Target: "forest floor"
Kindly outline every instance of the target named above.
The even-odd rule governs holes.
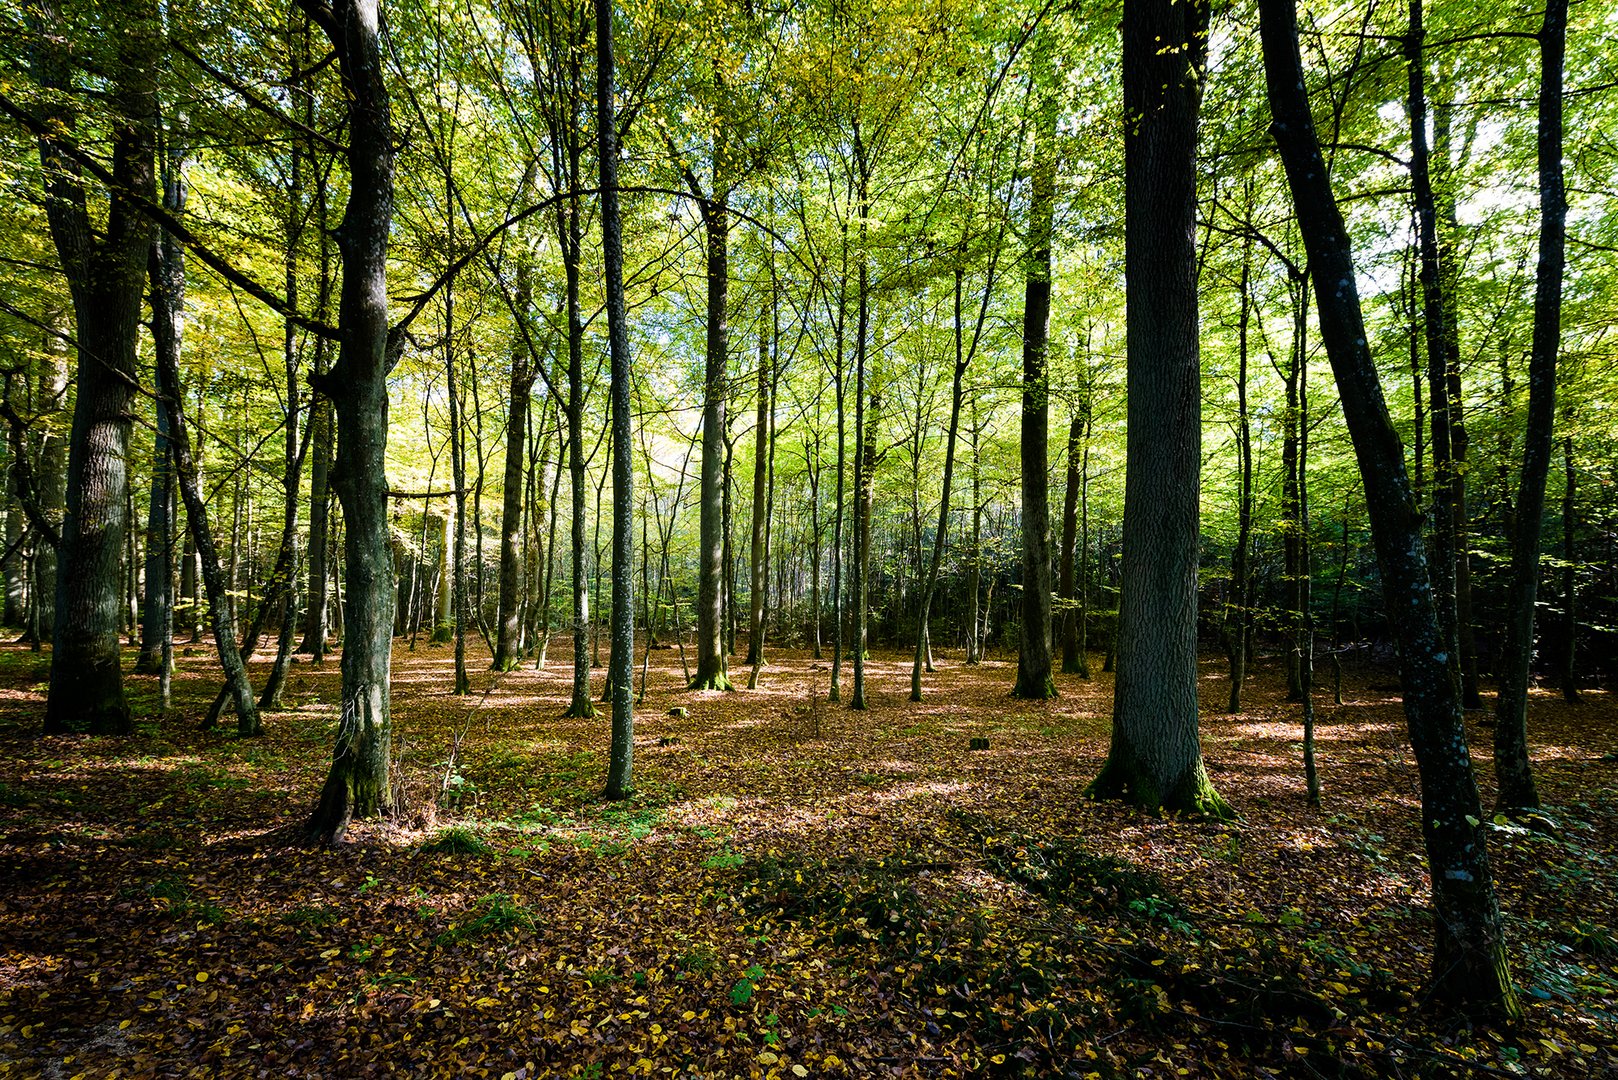
[[[909,659],[879,653],[868,665],[869,711],[827,704],[828,664],[773,650],[759,691],[684,692],[678,653],[655,649],[636,729],[636,798],[603,804],[608,719],[562,720],[571,664],[562,645],[544,670],[495,675],[475,651],[472,697],[452,697],[452,650],[423,644],[395,655],[394,748],[409,812],[385,823],[357,823],[335,851],[295,845],[328,765],[339,665],[299,663],[261,739],[197,729],[216,669],[205,643],[182,649],[171,714],[157,718],[155,679],[128,678],[139,731],[127,739],[38,737],[49,662],[19,647],[0,648],[0,1075],[9,1076],[943,1076],[1618,1076],[1618,699],[1594,691],[1577,707],[1536,692],[1530,721],[1547,831],[1491,824],[1491,849],[1528,1020],[1516,1026],[1467,1025],[1423,1000],[1432,931],[1411,758],[1392,672],[1350,672],[1341,707],[1319,698],[1323,809],[1304,805],[1298,706],[1285,704],[1275,663],[1258,664],[1241,715],[1225,716],[1222,665],[1204,664],[1203,742],[1212,779],[1242,817],[1231,825],[1158,818],[1081,797],[1106,755],[1112,676],[1059,677],[1055,702],[1013,701],[1014,657],[969,667],[945,655],[921,705],[908,702]],[[1490,732],[1468,718],[1488,806]]]

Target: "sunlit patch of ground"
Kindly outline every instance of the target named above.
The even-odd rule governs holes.
[[[356,824],[339,851],[308,851],[294,843],[326,772],[338,693],[338,659],[297,663],[261,740],[196,726],[217,685],[205,643],[183,647],[170,715],[154,716],[155,680],[130,676],[139,734],[127,740],[36,737],[49,656],[0,649],[0,1075],[450,1075],[672,1073],[709,1076],[1053,1075],[1077,1060],[1077,1075],[1314,1075],[1315,1063],[1334,1062],[1347,1075],[1598,1075],[1618,1068],[1614,1044],[1618,805],[1612,696],[1593,691],[1579,707],[1536,692],[1530,729],[1552,831],[1491,823],[1489,833],[1516,968],[1531,1003],[1527,1027],[1492,1033],[1446,1027],[1419,1009],[1432,936],[1413,767],[1391,673],[1347,671],[1342,707],[1319,689],[1316,736],[1325,805],[1304,804],[1299,706],[1286,703],[1277,665],[1257,662],[1234,717],[1219,662],[1202,666],[1203,740],[1211,779],[1242,816],[1229,825],[1164,819],[1082,797],[1107,754],[1112,676],[1058,676],[1054,702],[1011,700],[1014,659],[968,666],[946,649],[910,703],[910,655],[875,653],[865,668],[868,710],[852,712],[853,663],[841,668],[842,704],[829,702],[830,661],[770,647],[757,691],[688,692],[678,651],[658,648],[637,670],[636,799],[601,803],[610,717],[563,719],[573,673],[568,639],[559,635],[543,668],[491,673],[486,652],[469,642],[470,696],[454,697],[451,646],[399,643],[392,686],[400,817]],[[1485,808],[1491,799],[1490,730],[1468,716]],[[1290,979],[1320,1001],[1258,1000],[1247,987]],[[267,647],[253,658],[259,679],[274,655]]]

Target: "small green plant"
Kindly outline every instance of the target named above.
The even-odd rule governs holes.
[[[733,870],[742,867],[746,862],[746,857],[727,848],[727,849],[710,856],[703,863],[704,868],[712,870]]]
[[[717,962],[718,954],[713,947],[706,945],[696,945],[687,951],[678,955],[675,959],[676,965],[684,972],[695,975],[703,975],[712,970]]]
[[[744,1006],[749,1003],[756,991],[758,981],[763,978],[766,973],[764,969],[756,964],[752,964],[746,969],[741,977],[733,986],[730,993],[731,1002],[738,1006]]]
[[[336,908],[328,906],[316,906],[304,905],[292,909],[281,916],[282,924],[296,928],[317,928],[331,925],[339,921],[339,913]]]
[[[162,902],[166,914],[173,918],[190,920],[214,926],[221,925],[229,920],[229,912],[222,907],[205,900],[194,900],[191,890],[182,884],[169,878],[162,878],[152,883],[147,890],[149,896]]]
[[[430,853],[460,855],[477,855],[486,854],[491,851],[490,845],[473,830],[465,826],[451,826],[440,830],[429,840],[422,845],[422,850]]]
[[[464,940],[508,933],[519,930],[533,930],[537,928],[537,922],[531,909],[506,893],[491,893],[480,898],[475,904],[472,916],[461,923],[453,923],[449,929],[435,938],[435,943],[444,946]]]

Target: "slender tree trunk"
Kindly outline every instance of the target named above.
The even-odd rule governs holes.
[[[306,830],[310,841],[329,844],[341,841],[350,821],[392,810],[390,697],[392,629],[395,603],[387,493],[388,376],[395,354],[388,319],[386,269],[393,204],[394,139],[386,84],[378,0],[297,0],[312,20],[321,26],[333,44],[347,105],[349,197],[336,237],[343,262],[338,324],[343,335],[334,368],[319,386],[333,401],[338,428],[332,485],[342,506],[345,549],[342,688],[332,766]]]
[[[519,663],[521,624],[519,595],[522,591],[521,547],[525,481],[524,461],[528,444],[528,418],[538,358],[529,354],[526,336],[519,334],[514,339],[508,397],[508,413],[504,467],[496,642],[491,667],[497,671],[510,671]],[[520,319],[526,317],[532,298],[531,270],[526,255],[519,253],[514,303]],[[532,165],[523,185],[524,192],[532,187]]]
[[[1528,753],[1526,715],[1534,636],[1534,617],[1540,573],[1540,553],[1546,482],[1553,450],[1565,248],[1566,206],[1563,171],[1563,77],[1568,0],[1548,0],[1539,39],[1541,63],[1538,111],[1538,176],[1540,227],[1529,379],[1529,400],[1515,513],[1507,506],[1512,543],[1505,634],[1500,660],[1494,750],[1499,808],[1509,811],[1537,808],[1540,804]],[[1511,388],[1502,350],[1503,408],[1510,410]]]
[[[182,407],[184,399],[179,374],[184,278],[183,260],[179,246],[166,233],[153,244],[150,263],[155,364],[171,437],[181,498],[185,504],[190,532],[200,557],[202,575],[207,593],[215,645],[237,713],[237,731],[242,737],[262,734],[257,702],[228,619],[228,606],[224,601],[225,582],[209,525]],[[180,184],[177,179],[165,186],[177,193]]]
[[[141,650],[134,669],[139,674],[161,673],[164,660],[164,629],[172,626],[172,584],[168,570],[172,562],[171,543],[174,502],[171,479],[167,411],[158,403],[154,408],[156,423],[153,451],[153,472],[148,507],[144,591],[141,633]],[[8,517],[8,534],[15,514]]]
[[[634,640],[632,498],[633,480],[630,393],[633,375],[628,339],[618,198],[618,150],[614,98],[612,16],[612,0],[595,0],[598,71],[597,86],[598,138],[601,197],[602,239],[611,366],[612,469],[613,473],[612,644],[609,679],[612,689],[612,729],[605,797],[616,801],[633,795],[633,729],[632,680]]]
[[[1447,372],[1451,339],[1456,331],[1449,317],[1453,313],[1442,295],[1446,275],[1438,244],[1436,199],[1433,191],[1427,131],[1428,112],[1425,85],[1423,0],[1410,0],[1408,32],[1404,43],[1408,74],[1408,110],[1412,145],[1411,172],[1418,229],[1423,320],[1427,349],[1428,406],[1433,464],[1431,555],[1429,569],[1441,629],[1446,643],[1444,658],[1458,678],[1460,673],[1459,640],[1456,603],[1455,468],[1451,430],[1451,405]]]
[[[1521,1011],[1511,982],[1457,686],[1451,675],[1420,534],[1420,517],[1405,468],[1403,448],[1388,414],[1359,305],[1351,242],[1332,191],[1306,95],[1293,0],[1259,0],[1268,95],[1274,120],[1271,130],[1279,146],[1314,281],[1337,283],[1337,287],[1315,289],[1321,335],[1332,365],[1363,480],[1389,615],[1399,638],[1403,700],[1421,782],[1421,823],[1428,854],[1435,909],[1434,993],[1440,1001],[1519,1016]]]
[[[1062,654],[1061,669],[1064,674],[1076,673],[1080,667],[1077,629],[1075,559],[1078,525],[1078,505],[1081,485],[1080,464],[1085,436],[1083,415],[1078,407],[1070,420],[1067,444],[1067,465],[1064,497],[1062,541],[1058,580],[1059,593],[1063,601],[1062,622]]]
[[[726,413],[728,389],[728,208],[719,194],[721,189],[720,162],[723,152],[723,137],[715,137],[713,194],[700,203],[707,245],[706,359],[703,400],[703,435],[700,490],[698,618],[696,651],[697,669],[691,689],[732,690],[726,671],[725,640],[725,585],[730,572],[726,557],[725,503]]]
[[[964,270],[958,266],[955,271],[953,300],[955,360],[952,376],[950,420],[947,433],[938,522],[921,597],[915,656],[912,669],[910,701],[922,701],[921,676],[928,643],[929,618],[942,560],[944,541],[947,530],[957,442],[961,412],[964,399],[964,377],[970,358],[964,347],[962,312],[962,290]]]
[[[974,666],[982,661],[982,651],[979,629],[981,622],[980,600],[981,586],[982,536],[982,516],[980,432],[976,416],[976,404],[974,399],[974,416],[971,428],[972,472],[972,531],[968,577],[968,604],[967,663]]]
[[[1245,681],[1252,622],[1253,592],[1249,567],[1254,504],[1252,438],[1248,396],[1251,265],[1251,244],[1244,242],[1239,291],[1240,307],[1238,324],[1237,437],[1239,485],[1238,498],[1238,537],[1232,555],[1230,627],[1226,644],[1231,679],[1227,711],[1233,715],[1241,712],[1241,696]]]
[[[1047,28],[1035,46],[1034,71],[1037,99],[1030,202],[1022,344],[1021,481],[1022,518],[1021,539],[1022,605],[1017,680],[1011,695],[1018,698],[1045,699],[1057,696],[1052,674],[1051,623],[1051,572],[1048,497],[1049,383],[1047,361],[1052,283],[1051,256],[1057,165],[1058,88],[1054,76],[1054,46]]]
[[[1577,483],[1572,434],[1566,429],[1563,436],[1564,490],[1562,504],[1562,561],[1561,588],[1563,600],[1563,644],[1560,660],[1559,683],[1564,700],[1571,705],[1581,700],[1578,684],[1576,660],[1578,651],[1577,566],[1575,500]],[[1563,406],[1563,422],[1570,430],[1573,412],[1570,406]]]
[[[745,663],[755,669],[755,674],[750,677],[750,688],[756,688],[756,669],[764,664],[765,596],[768,586],[766,559],[766,533],[769,507],[767,501],[769,458],[769,420],[771,413],[770,351],[768,337],[760,337],[755,430],[755,454],[753,482],[753,504],[751,512],[749,643]]]
[[[1124,798],[1139,806],[1224,817],[1233,813],[1206,776],[1198,738],[1197,594],[1201,412],[1195,249],[1195,162],[1209,7],[1170,0],[1126,0],[1122,40],[1125,113],[1141,120],[1125,130],[1128,445],[1116,687],[1109,758],[1090,789],[1095,795]]]

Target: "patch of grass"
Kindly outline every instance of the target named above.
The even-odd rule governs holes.
[[[452,826],[441,829],[420,847],[422,851],[430,853],[456,855],[481,855],[490,853],[493,849],[477,832],[467,826]]]
[[[147,887],[147,894],[162,904],[164,914],[171,918],[217,926],[229,922],[230,914],[226,909],[207,900],[198,900],[187,886],[171,878],[160,878]]]
[[[340,912],[332,905],[301,905],[288,911],[281,916],[281,922],[285,925],[299,929],[315,929],[336,924],[340,919]]]
[[[675,964],[684,972],[695,975],[703,975],[713,970],[718,960],[718,951],[710,945],[698,944],[675,956]]]
[[[510,933],[520,930],[536,930],[538,924],[532,910],[506,893],[490,893],[476,900],[471,916],[460,922],[452,923],[449,929],[435,938],[435,944],[443,946],[466,940]]]

